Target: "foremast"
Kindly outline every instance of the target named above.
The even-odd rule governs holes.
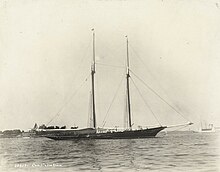
[[[94,77],[95,73],[95,66],[96,68],[95,63],[95,33],[94,29],[92,29],[93,35],[93,55],[91,69],[91,73],[92,89],[92,108],[93,124],[93,128],[97,129],[96,128],[96,115],[95,100],[95,75]]]
[[[126,53],[127,51],[126,55],[127,59],[126,57],[126,87],[127,99],[128,115],[128,120],[129,130],[132,130],[132,122],[131,115],[130,96],[130,76],[129,61],[129,57],[128,42],[128,36],[126,36]]]

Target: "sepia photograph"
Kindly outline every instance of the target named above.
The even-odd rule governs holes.
[[[86,0],[0,0],[0,172],[48,172],[63,171],[67,172],[78,171],[128,172],[139,171],[166,172],[220,172],[220,17],[220,0]]]

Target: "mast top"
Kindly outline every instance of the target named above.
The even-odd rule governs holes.
[[[93,33],[93,52],[92,65],[92,71],[95,72],[95,29],[93,28],[91,29]]]
[[[129,49],[128,44],[128,36],[126,34],[125,38],[126,36],[126,42],[127,56],[126,62],[127,68],[127,73],[129,76],[129,52],[128,47]]]

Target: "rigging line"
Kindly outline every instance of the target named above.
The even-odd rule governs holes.
[[[171,131],[177,131],[184,128],[188,127],[187,123],[185,126],[178,128],[174,130]]]
[[[166,127],[168,128],[172,128],[181,126],[192,125],[194,123],[191,122],[187,122],[189,123],[182,124],[172,125]]]
[[[146,101],[138,88],[133,79],[132,77],[131,80],[133,83],[139,94],[143,100],[145,104],[151,112],[155,118],[157,122],[158,122],[160,126],[162,126],[155,114],[149,105]]]
[[[107,117],[111,108],[116,97],[116,95],[117,95],[121,85],[122,85],[122,82],[124,78],[124,74],[119,84],[117,89],[111,102],[106,114],[104,118],[102,127],[104,127],[105,126]]]
[[[161,85],[159,81],[158,83],[158,81],[155,76],[155,75],[152,74],[152,73],[144,61],[139,55],[132,45],[130,43],[129,45],[135,54],[140,60],[146,68],[145,68],[149,74],[150,74],[155,82],[156,82],[163,92],[163,94],[164,92],[167,97],[168,97],[165,91],[164,90],[164,89]]]
[[[114,57],[119,54],[119,53],[121,50],[123,46],[124,48],[124,44],[120,44],[117,48],[116,51],[114,51],[112,50],[112,46],[107,45],[107,43],[102,41],[104,40],[102,39],[99,39],[100,36],[100,38],[103,37],[101,38],[105,37],[103,36],[100,34],[99,33],[99,37],[96,38],[97,42],[99,42],[99,43],[103,48],[107,50],[108,54],[107,58],[108,57]]]
[[[162,90],[164,94],[165,92],[165,94],[169,99],[169,97],[164,90],[160,83],[161,82],[157,82],[159,81],[157,80],[155,76],[154,78],[154,76],[147,66],[143,59],[142,59],[134,48],[131,44],[131,42],[129,45],[136,55],[144,65],[145,65],[148,72],[157,83]],[[190,121],[186,118],[185,118],[182,116],[184,119]],[[182,110],[181,109],[177,107],[178,110]]]
[[[146,65],[146,63],[144,61],[139,55],[136,51],[131,44],[132,43],[129,43],[129,47],[131,47],[131,48],[135,54],[140,60],[147,68],[147,71],[153,76],[151,72],[150,71],[147,66],[149,65]]]
[[[131,70],[129,70],[133,73],[131,74],[135,74],[133,75],[140,81],[150,90],[156,95],[164,102],[170,107],[184,119],[188,121],[191,121],[186,118],[187,117],[182,116],[184,115],[179,112],[171,105],[164,99],[155,91],[147,84],[139,77]]]
[[[101,65],[106,66],[120,68],[125,68],[125,66],[123,66],[111,65],[102,63],[98,63],[96,62],[97,65]]]
[[[86,50],[84,54],[82,59],[81,59],[79,64],[76,69],[76,73],[74,74],[72,78],[74,78],[74,82],[75,81],[77,77],[75,76],[79,76],[77,74],[79,73],[77,72],[82,65],[83,61],[86,59],[89,48],[92,40],[91,39],[87,47],[86,46]]]
[[[76,71],[75,69],[73,77],[70,78],[75,78],[70,82],[73,83],[74,83],[79,76],[78,74],[80,73],[78,72],[80,68],[81,67],[82,67],[84,61],[88,55],[88,51],[91,43],[93,41],[91,40],[90,39],[88,46],[87,46],[83,55],[83,59],[82,57],[77,67],[76,66]],[[65,99],[68,99],[68,95],[67,96],[66,94]],[[72,88],[68,89],[71,90],[71,89]]]
[[[166,93],[160,83],[152,73],[144,61],[139,55],[132,45],[130,43],[129,45],[135,54],[143,64],[146,68],[145,68],[150,75],[151,75],[153,79],[158,85],[165,94],[167,97]]]
[[[75,71],[75,74],[73,76],[74,80],[72,81],[75,81],[77,77],[76,77],[78,73],[79,72],[77,72],[82,65],[83,62],[87,56],[88,50],[90,46],[92,40],[90,40],[88,46],[87,45],[86,50],[84,54],[82,60],[81,58],[80,62]],[[55,116],[55,117],[51,119],[53,120],[50,120],[47,124],[47,125],[51,123],[56,117],[56,116],[60,116],[58,114],[62,111],[63,107],[61,107],[61,108]],[[72,98],[72,96],[70,96],[70,101]],[[88,80],[88,77],[87,78]]]
[[[81,84],[70,97],[68,101],[67,100],[54,116],[46,125],[48,125],[56,118],[60,115],[60,113],[64,108],[76,94],[84,84],[86,81],[87,83],[88,77],[89,79],[90,73],[86,78]]]

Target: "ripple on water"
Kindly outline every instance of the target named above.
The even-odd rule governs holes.
[[[58,169],[63,169],[60,171],[77,171],[81,170],[88,171],[92,170],[96,171],[100,170],[105,171],[133,171],[137,170],[142,171],[149,171],[147,170],[157,171],[218,171],[218,166],[220,158],[216,141],[216,135],[208,135],[204,136],[190,133],[182,135],[171,134],[167,135],[169,136],[153,139],[135,139],[131,140],[127,139],[123,140],[93,140],[71,141],[55,141],[42,138],[34,139],[0,139],[0,163],[1,169],[11,171],[55,171]],[[28,168],[15,168],[15,164],[26,164]],[[61,166],[50,167],[54,164]],[[37,166],[32,167],[33,164]]]

